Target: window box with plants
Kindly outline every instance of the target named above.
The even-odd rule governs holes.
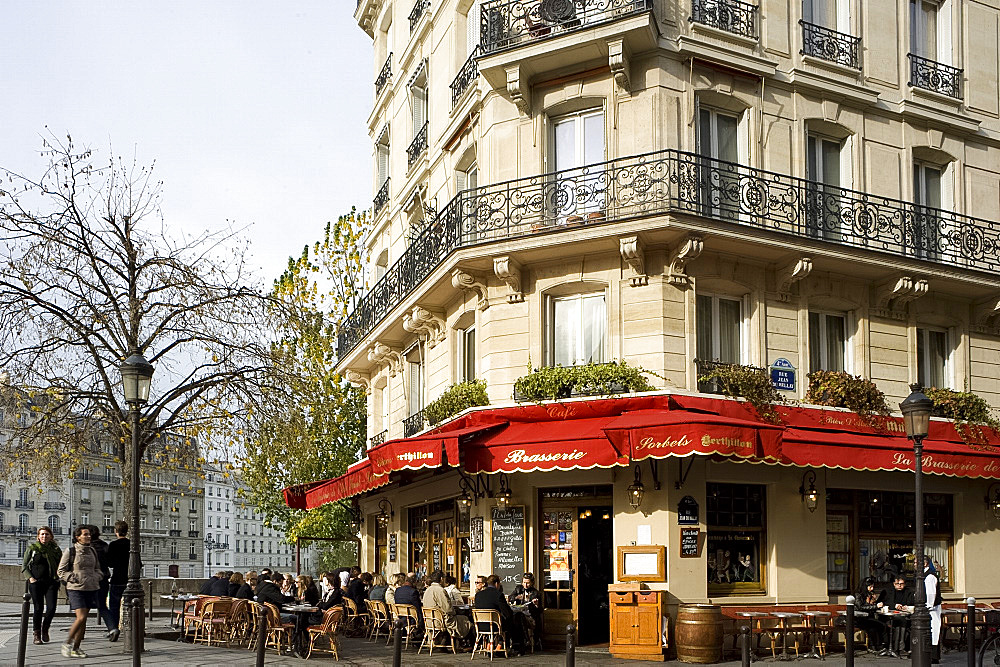
[[[805,403],[828,407],[845,408],[855,413],[866,423],[879,430],[883,425],[879,418],[889,416],[891,412],[884,395],[872,381],[843,371],[833,371],[819,370],[807,374],[808,386],[804,399]]]
[[[655,388],[643,377],[650,372],[639,367],[629,366],[625,361],[615,361],[607,363],[564,367],[556,366],[537,368],[516,381],[514,389],[514,400],[519,402],[532,401],[555,400],[576,396],[608,396],[622,393],[651,391]]]
[[[424,418],[431,426],[435,426],[471,407],[488,405],[489,401],[486,391],[486,384],[484,380],[472,380],[455,384],[443,392],[438,398],[427,405],[423,411]]]

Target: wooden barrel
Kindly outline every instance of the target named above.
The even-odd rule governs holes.
[[[718,605],[700,604],[682,604],[678,609],[675,631],[675,642],[677,657],[680,661],[688,663],[707,664],[720,662],[722,654],[723,636],[723,627],[721,609]]]

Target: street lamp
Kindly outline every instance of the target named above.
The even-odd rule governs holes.
[[[931,656],[930,617],[926,602],[926,592],[924,580],[924,531],[922,479],[922,455],[923,441],[928,434],[930,416],[935,403],[922,392],[921,384],[912,384],[911,393],[900,405],[907,437],[913,441],[915,460],[915,569],[915,608],[911,618],[911,649],[913,667],[929,667]]]
[[[130,409],[131,433],[131,459],[130,502],[132,521],[127,585],[123,593],[126,609],[131,609],[135,600],[143,601],[144,595],[140,580],[140,551],[141,539],[139,521],[140,448],[140,409],[148,400],[154,368],[137,350],[118,367],[122,378],[125,399]],[[141,643],[142,631],[136,636],[140,637],[140,644],[132,643],[133,663],[138,665],[143,648]],[[138,623],[143,623],[143,615],[138,613]]]

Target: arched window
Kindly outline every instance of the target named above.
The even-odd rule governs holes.
[[[54,535],[59,534],[60,526],[60,517],[57,515],[50,515],[47,522],[49,527]]]
[[[28,531],[28,514],[20,514],[18,520],[18,526],[20,531]]]

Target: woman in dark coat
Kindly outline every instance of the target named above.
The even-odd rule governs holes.
[[[62,555],[60,547],[55,543],[52,531],[47,525],[37,530],[37,541],[29,546],[24,555],[22,570],[34,607],[33,620],[34,644],[49,643],[49,629],[55,613],[59,587],[57,571]]]

